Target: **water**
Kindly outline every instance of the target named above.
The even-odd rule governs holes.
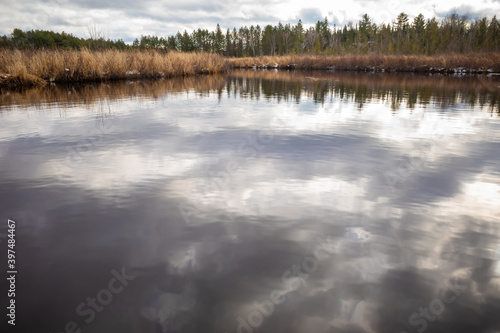
[[[5,270],[7,257],[7,219],[16,221],[16,327],[19,332],[491,332],[500,330],[500,204],[500,81],[494,77],[462,77],[310,72],[237,71],[225,76],[65,86],[0,95],[0,198],[2,265]],[[8,284],[1,283],[1,306],[6,312]],[[12,329],[3,315],[2,327]]]

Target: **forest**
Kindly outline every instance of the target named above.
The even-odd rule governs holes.
[[[339,55],[353,54],[362,55],[369,54],[406,55],[436,55],[449,53],[500,52],[500,23],[495,16],[472,19],[465,15],[452,14],[442,19],[426,18],[420,14],[411,20],[406,13],[401,13],[390,23],[377,24],[365,13],[356,24],[350,23],[341,27],[331,26],[327,18],[306,29],[300,20],[295,25],[278,23],[277,25],[255,26],[228,29],[224,32],[218,23],[215,30],[200,29],[180,32],[174,35],[162,37],[148,35],[135,39],[131,45],[121,40],[111,40],[98,33],[86,38],[80,38],[64,32],[60,33],[42,30],[23,31],[15,28],[11,35],[0,36],[0,48],[9,49],[77,49],[104,50],[108,49],[127,50],[131,49],[188,52],[211,52],[230,57],[241,57],[272,56],[294,54]]]

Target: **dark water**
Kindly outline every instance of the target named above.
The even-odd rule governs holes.
[[[16,327],[7,324],[7,280],[1,282],[2,332],[386,332],[499,332],[500,324],[500,80],[490,77],[462,77],[242,71],[228,75],[147,82],[130,82],[50,88],[0,95],[0,161],[1,268],[7,272],[7,219],[16,221]]]

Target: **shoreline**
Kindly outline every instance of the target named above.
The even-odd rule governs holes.
[[[148,51],[119,51],[113,50],[92,52],[86,49],[78,51],[48,50],[27,51],[11,50],[0,51],[0,89],[7,90],[44,86],[52,82],[59,83],[100,82],[126,80],[170,78],[203,74],[224,73],[232,69],[314,70],[377,73],[381,72],[394,73],[406,73],[472,75],[500,75],[500,53],[454,54],[448,54],[436,56],[406,55],[347,55],[337,56],[315,55],[298,55],[268,56],[249,58],[228,58],[212,53],[188,53]]]
[[[90,51],[85,49],[80,51],[70,50],[40,50],[30,51],[8,50],[0,51],[0,89],[10,89],[36,87],[44,86],[51,82],[58,83],[100,82],[108,81],[169,78],[205,74],[223,73],[228,70],[226,58],[214,53],[188,53],[149,51],[119,51],[115,50],[97,51]]]
[[[436,68],[425,66],[413,68],[384,68],[376,66],[368,66],[340,67],[330,66],[325,67],[309,66],[298,66],[295,64],[278,64],[278,66],[270,65],[241,66],[233,67],[235,69],[248,69],[271,70],[275,69],[284,70],[311,70],[339,72],[379,73],[408,73],[431,74],[462,74],[479,75],[483,74],[500,75],[500,70],[487,69],[489,70],[466,68],[462,67],[454,68]]]
[[[243,58],[228,59],[231,68],[277,69],[322,70],[337,71],[413,73],[468,74],[493,74],[500,73],[500,53],[479,53],[475,54],[448,54],[436,56],[408,55],[344,55],[340,56],[308,55],[270,56],[265,57]]]

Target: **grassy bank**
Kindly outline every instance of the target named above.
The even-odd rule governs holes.
[[[9,50],[0,51],[0,87],[19,87],[40,86],[52,81],[57,82],[71,82],[117,80],[137,78],[155,78],[183,76],[206,73],[217,73],[227,70],[227,62],[222,56],[212,53],[181,53],[173,52],[165,53],[153,51],[132,51],[132,52],[112,50],[91,52],[85,49],[80,51],[44,50],[29,51]]]
[[[347,55],[339,56],[305,55],[270,56],[249,58],[233,58],[228,60],[230,67],[237,68],[269,68],[292,69],[326,69],[343,70],[366,71],[386,71],[409,72],[430,72],[453,73],[460,72],[471,73],[500,72],[500,53],[478,53],[474,54],[450,54],[435,56],[409,55]]]
[[[436,56],[374,55],[351,55],[339,56],[305,55],[270,56],[247,58],[226,58],[214,53],[187,53],[148,51],[120,51],[116,50],[92,51],[85,49],[80,51],[44,50],[25,51],[13,50],[0,50],[0,88],[5,87],[9,88],[39,86],[52,82],[74,82],[173,77],[224,72],[231,68],[270,68],[293,69],[324,69],[366,71],[428,72],[451,73],[477,73],[500,72],[500,53],[452,54]]]

